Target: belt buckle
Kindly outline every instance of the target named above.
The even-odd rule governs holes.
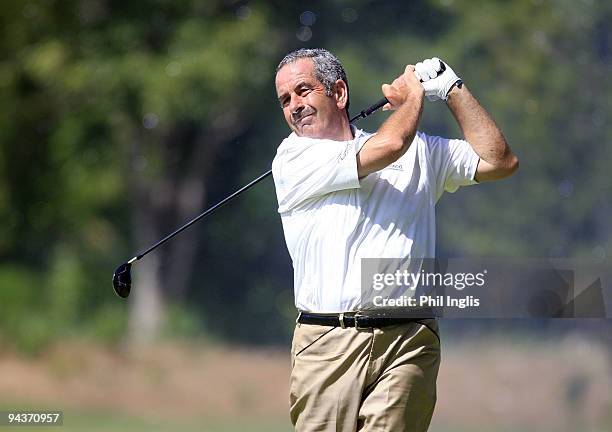
[[[355,330],[363,330],[371,328],[370,326],[363,326],[359,324],[359,318],[364,318],[367,320],[368,317],[357,313],[357,314],[354,315]]]

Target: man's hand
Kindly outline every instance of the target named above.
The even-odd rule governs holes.
[[[389,102],[382,108],[388,110],[392,109],[396,111],[387,118],[376,134],[369,138],[357,154],[357,172],[360,179],[374,172],[381,170],[397,160],[407,151],[415,136],[423,105],[424,90],[422,85],[415,75],[414,66],[408,65],[403,74],[393,81],[391,85],[383,84],[382,91]]]
[[[392,84],[382,84],[382,92],[389,102],[389,103],[383,106],[383,110],[395,110],[407,102],[409,103],[413,103],[423,98],[424,90],[423,86],[419,81],[415,73],[415,67],[412,65],[407,65],[404,73],[394,80]]]
[[[438,74],[442,67],[443,62],[439,58],[435,57],[415,64],[415,72],[416,78],[422,80],[422,85],[425,91],[425,94],[430,101],[443,100],[447,100],[449,92],[454,84],[461,80],[450,67],[448,64],[444,64],[446,69],[438,76]]]

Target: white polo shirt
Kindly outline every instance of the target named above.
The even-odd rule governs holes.
[[[479,158],[468,142],[431,136],[418,132],[407,152],[393,164],[360,180],[357,173],[356,154],[372,135],[353,127],[354,140],[338,141],[299,137],[293,133],[280,144],[272,165],[273,175],[286,242],[293,263],[295,304],[299,310],[326,313],[357,311],[361,299],[360,276],[362,258],[435,258],[435,204],[444,191],[455,192],[459,187],[476,183],[474,178]]]

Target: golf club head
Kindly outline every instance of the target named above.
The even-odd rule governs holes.
[[[126,298],[129,296],[131,288],[131,264],[125,263],[119,266],[115,271],[113,275],[113,287],[117,295],[122,298]]]

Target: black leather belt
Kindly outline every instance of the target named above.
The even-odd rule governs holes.
[[[370,316],[355,314],[318,314],[300,311],[296,322],[302,324],[329,326],[345,328],[350,327],[354,327],[358,329],[375,328],[379,328],[388,326],[413,322],[420,322],[422,318],[395,317],[375,316]]]

